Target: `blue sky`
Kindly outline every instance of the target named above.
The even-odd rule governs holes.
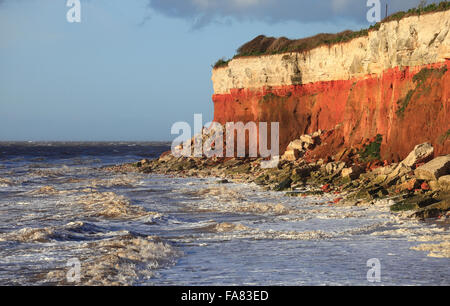
[[[337,32],[346,29],[359,29],[369,25],[365,18],[365,1],[351,0],[329,0],[319,1],[285,0],[184,0],[81,0],[81,23],[68,23],[66,19],[66,0],[0,0],[0,141],[22,140],[125,141],[172,140],[176,135],[170,135],[170,127],[177,121],[193,122],[194,113],[201,113],[205,122],[213,119],[211,65],[219,58],[232,56],[240,45],[260,34],[298,38],[322,32]],[[395,0],[392,7],[408,8],[419,1]]]

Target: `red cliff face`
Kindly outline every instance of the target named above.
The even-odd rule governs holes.
[[[450,154],[450,105],[449,101],[450,81],[450,58],[445,62],[424,66],[388,69],[380,75],[348,80],[318,82],[306,84],[254,89],[233,89],[228,93],[214,95],[214,121],[224,124],[228,122],[280,122],[280,152],[283,153],[288,143],[302,135],[319,130],[331,130],[337,127],[329,154],[333,155],[344,147],[357,146],[379,134],[383,136],[381,148],[381,158],[390,161],[397,161],[405,157],[418,143],[431,142],[435,149],[435,155]]]

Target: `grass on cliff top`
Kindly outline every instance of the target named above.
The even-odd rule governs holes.
[[[228,59],[228,60],[224,58],[222,58],[218,60],[213,66],[213,68],[217,68],[224,67],[228,66],[228,64],[231,60],[232,59]]]
[[[323,45],[329,46],[340,43],[347,42],[353,39],[360,37],[368,36],[370,31],[379,29],[381,24],[392,21],[397,20],[397,21],[410,16],[417,16],[429,13],[450,10],[450,1],[443,1],[438,4],[434,3],[430,5],[421,7],[413,8],[407,11],[398,12],[389,16],[380,22],[368,28],[357,31],[348,30],[338,33],[332,34],[322,33],[311,37],[294,40],[283,37],[278,38],[261,35],[248,42],[237,49],[237,53],[233,58],[267,55],[279,54],[291,52],[295,52],[299,53],[306,52]],[[214,68],[226,67],[231,60],[220,59],[214,66]]]

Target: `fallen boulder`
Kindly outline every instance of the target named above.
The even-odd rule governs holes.
[[[419,179],[426,180],[437,180],[441,177],[450,174],[450,153],[449,155],[443,156],[438,157],[423,165],[417,168],[414,172],[415,176]]]
[[[314,144],[314,140],[312,136],[308,135],[302,135],[301,137],[300,135],[300,140],[305,143],[310,144]]]
[[[294,149],[299,150],[303,150],[303,142],[300,140],[298,139],[293,141],[288,145],[287,150],[292,150]]]
[[[430,160],[433,157],[434,149],[429,143],[424,143],[416,146],[402,162],[405,166],[412,167],[413,167],[419,163],[426,162]]]
[[[345,167],[345,163],[344,162],[340,162],[336,163],[337,162],[333,162],[326,164],[325,169],[325,170],[328,175],[335,174],[339,175],[344,168]]]
[[[373,170],[374,175],[375,174],[382,175],[386,175],[386,176],[390,174],[395,170],[398,168],[398,164],[394,163],[393,164],[381,167],[379,167]]]
[[[432,191],[436,191],[441,189],[440,188],[438,181],[432,180],[434,181],[429,181],[428,183]]]
[[[288,149],[290,150],[286,150],[284,154],[282,156],[282,160],[293,161],[295,161],[300,157],[301,153],[298,149]]]
[[[445,176],[441,176],[438,181],[439,189],[441,189],[445,191],[450,191],[450,175],[443,175]]]
[[[411,168],[402,163],[401,163],[396,166],[396,167],[392,172],[388,174],[386,179],[383,184],[389,186],[391,186],[397,182],[401,177],[406,175],[407,174],[411,171]]]
[[[348,168],[344,168],[341,173],[342,177],[349,177],[353,180],[359,178],[360,175],[363,171],[364,170],[360,167],[356,165],[352,165],[354,166]]]
[[[421,209],[412,215],[415,217],[421,219],[436,218],[450,210],[450,202],[449,200],[446,200],[433,204]]]

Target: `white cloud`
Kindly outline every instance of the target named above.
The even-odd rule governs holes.
[[[351,0],[332,0],[332,5],[331,3],[334,12],[341,12],[345,10],[351,2]]]
[[[214,21],[233,20],[256,20],[271,23],[290,21],[296,21],[304,23],[311,22],[333,22],[339,19],[346,19],[352,22],[367,23],[366,16],[368,8],[366,7],[367,0],[147,0],[149,7],[155,11],[170,17],[183,18],[191,21],[195,27],[203,26]],[[420,0],[381,0],[383,11],[386,1],[389,1],[389,14],[401,10],[405,10],[418,5]],[[10,2],[19,1],[17,0],[0,0],[0,5]],[[427,2],[440,2],[440,0],[430,0]],[[124,6],[130,0],[123,0]],[[81,0],[94,2],[97,0]],[[21,0],[20,2],[26,2],[30,0]]]
[[[240,20],[246,19],[264,21],[271,23],[287,21],[312,22],[323,21],[333,22],[338,19],[348,19],[355,22],[365,23],[368,8],[366,4],[368,0],[257,0],[148,0],[150,7],[156,11],[168,16],[180,18],[185,18],[193,21],[200,25],[204,25],[212,21],[224,18],[230,18]],[[420,0],[381,0],[383,9],[386,1],[389,1],[389,11],[394,12],[400,10],[406,10],[417,5]],[[435,0],[427,2],[439,2],[439,0]]]

